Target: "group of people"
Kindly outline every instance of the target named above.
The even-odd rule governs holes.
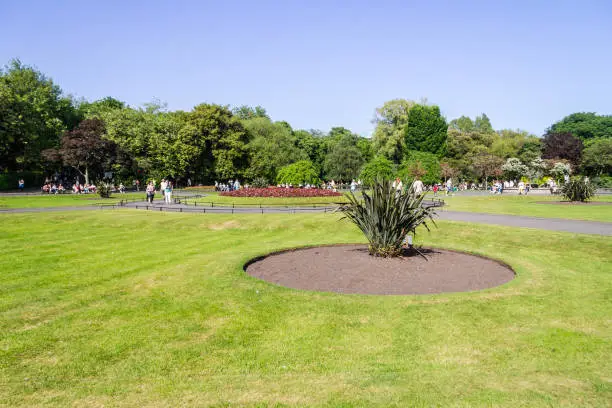
[[[226,183],[220,183],[217,181],[215,181],[215,191],[224,192],[240,190],[241,186],[241,185],[238,179],[234,180],[230,180]],[[190,184],[190,178],[188,181],[189,181]]]
[[[173,185],[171,181],[163,179],[160,183],[160,188],[159,190],[162,195],[163,193],[164,202],[167,204],[172,204],[172,199]],[[153,202],[156,191],[156,187],[155,180],[151,180],[148,184],[146,188],[146,196],[147,202],[152,204]]]
[[[50,194],[54,194],[63,193],[66,191],[63,185],[63,184],[56,185],[55,183],[47,183],[43,185],[41,189],[43,193]]]

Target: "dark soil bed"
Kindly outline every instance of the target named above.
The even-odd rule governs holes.
[[[472,291],[498,286],[513,279],[516,275],[509,267],[497,261],[465,253],[436,249],[425,249],[427,259],[413,254],[397,258],[380,258],[369,256],[366,245],[337,245],[291,250],[273,254],[253,261],[244,266],[246,271],[251,276],[282,286],[299,289],[327,292],[390,295],[425,294]]]
[[[577,202],[567,201],[539,201],[534,203],[539,204],[560,205],[584,205],[593,206],[608,205],[612,205],[612,202],[593,201],[587,202],[581,202],[575,201]]]

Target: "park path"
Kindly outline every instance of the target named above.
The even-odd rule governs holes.
[[[612,222],[602,222],[535,217],[498,214],[478,213],[451,211],[438,211],[438,219],[443,220],[515,227],[539,229],[564,232],[612,236]],[[158,203],[151,205],[145,202],[136,202],[121,206],[117,205],[66,207],[28,208],[8,209],[0,209],[0,214],[7,213],[31,213],[92,210],[126,208],[154,211],[241,214],[289,213],[293,214],[304,213],[331,212],[335,209],[331,206],[324,207],[292,206],[283,207],[279,206],[261,207],[238,207],[215,205],[215,207],[205,206],[194,207],[182,204],[165,205]]]

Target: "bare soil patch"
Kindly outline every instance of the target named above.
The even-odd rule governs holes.
[[[583,205],[593,206],[608,205],[612,205],[612,202],[595,201],[585,202],[559,201],[537,201],[536,204],[562,205],[574,205],[578,206]]]
[[[465,253],[439,249],[420,249],[426,253],[427,260],[412,252],[398,258],[381,258],[370,256],[365,245],[339,245],[296,249],[272,254],[251,261],[245,265],[245,271],[252,276],[279,285],[292,288],[316,291],[359,294],[392,295],[427,294],[474,291],[498,286],[513,279],[516,275],[509,266],[491,259]]]

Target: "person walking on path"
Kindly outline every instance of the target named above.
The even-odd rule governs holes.
[[[446,195],[447,195],[452,192],[452,180],[450,177],[446,182]]]
[[[18,184],[18,188],[20,192],[23,192],[25,184],[23,179],[19,179]]]
[[[167,184],[167,181],[165,179],[162,179],[161,183],[160,181],[160,192],[164,198],[164,202],[165,200],[165,192]]]
[[[166,183],[164,191],[165,193],[164,197],[167,204],[171,204],[172,202],[172,191],[173,191],[172,187],[172,183],[170,181],[166,182]]]
[[[419,196],[423,194],[424,186],[422,181],[417,178],[413,183],[412,186],[414,192],[416,196]]]
[[[153,183],[151,182],[150,181],[146,188],[146,193],[147,201],[152,204],[153,202],[154,197],[155,193],[155,187]]]

